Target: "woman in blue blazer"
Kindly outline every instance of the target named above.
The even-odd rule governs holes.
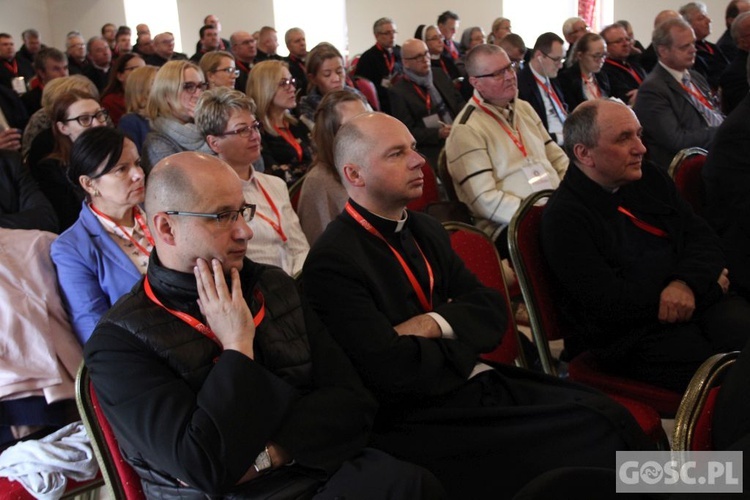
[[[135,144],[117,129],[102,127],[86,130],[74,144],[68,175],[70,181],[86,193],[78,220],[51,245],[51,257],[57,269],[59,287],[75,333],[82,344],[88,339],[101,316],[124,294],[129,291],[145,272],[153,243],[147,224],[146,216],[139,206],[144,200],[145,178]]]

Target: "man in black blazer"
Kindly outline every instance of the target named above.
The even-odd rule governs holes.
[[[709,149],[718,126],[724,118],[713,101],[707,81],[698,73],[690,69],[695,61],[695,37],[690,26],[683,19],[669,19],[654,30],[653,43],[659,58],[659,63],[644,81],[639,90],[634,110],[643,127],[643,135],[650,160],[663,169],[667,169],[675,154],[684,148],[696,146]]]
[[[602,69],[607,75],[611,88],[611,96],[618,98],[631,105],[635,102],[638,89],[646,76],[645,72],[641,66],[629,59],[631,54],[632,41],[623,27],[617,24],[613,24],[604,28],[600,34],[604,39],[607,45],[607,58]]]
[[[402,45],[402,56],[404,73],[389,90],[391,114],[405,124],[417,141],[417,148],[427,159],[430,166],[436,169],[439,152],[450,132],[453,121],[465,103],[448,76],[442,70],[432,71],[428,49],[423,41],[416,39],[409,39]]]
[[[747,94],[750,87],[748,83],[746,67],[750,48],[750,12],[744,12],[736,18],[731,30],[736,44],[736,54],[720,77],[719,83],[721,94],[722,111],[727,115],[742,101]]]
[[[706,7],[703,3],[695,2],[691,2],[681,7],[679,12],[692,28],[696,38],[695,44],[697,49],[696,58],[694,69],[699,72],[705,77],[713,91],[717,90],[719,86],[719,78],[726,68],[729,62],[719,47],[706,39],[711,33],[711,19],[707,13]]]
[[[374,84],[377,91],[381,111],[391,113],[388,90],[394,77],[402,73],[401,48],[396,43],[396,26],[391,18],[381,18],[374,22],[373,28],[376,44],[362,54],[356,66],[355,75],[366,78]]]
[[[540,117],[546,129],[552,138],[558,145],[562,145],[563,141],[562,129],[568,109],[567,105],[564,100],[563,91],[556,79],[559,71],[563,66],[564,60],[563,40],[556,34],[549,32],[539,36],[535,43],[530,61],[518,74],[518,97],[530,103]]]

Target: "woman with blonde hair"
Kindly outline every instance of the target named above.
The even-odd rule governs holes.
[[[127,112],[120,120],[118,127],[121,130],[133,141],[140,155],[140,153],[147,134],[151,129],[146,113],[146,109],[151,88],[157,72],[158,68],[154,66],[144,66],[133,71],[125,83],[125,103]]]
[[[576,42],[573,48],[573,64],[558,73],[558,80],[571,113],[583,101],[609,97],[610,93],[610,84],[606,73],[601,71],[606,57],[606,43],[600,35],[595,33],[586,33]]]
[[[209,85],[209,89],[218,87],[235,88],[235,82],[240,73],[236,66],[235,59],[231,53],[224,51],[214,51],[205,53],[200,60],[199,65],[205,76]]]
[[[276,60],[268,60],[255,65],[250,72],[246,92],[255,102],[257,107],[257,117],[262,125],[262,136],[263,158],[266,172],[281,177],[290,185],[304,175],[312,159],[308,128],[289,112],[296,107],[296,83],[289,70],[287,63]]]
[[[142,148],[142,165],[147,172],[160,160],[172,154],[184,151],[198,151],[210,154],[210,150],[193,122],[194,112],[199,98],[208,85],[200,68],[192,62],[184,60],[167,61],[158,71],[151,88],[145,114],[150,120],[152,129],[147,135]]]
[[[302,228],[311,246],[324,230],[330,221],[342,212],[348,198],[347,194],[335,165],[333,148],[334,138],[340,127],[353,117],[368,111],[369,107],[364,98],[346,90],[336,90],[326,94],[315,113],[315,126],[312,134],[316,152],[315,160],[303,182],[297,210]]]

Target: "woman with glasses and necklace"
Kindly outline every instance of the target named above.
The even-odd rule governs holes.
[[[297,216],[292,207],[286,183],[276,176],[256,172],[252,165],[261,156],[261,125],[255,116],[255,105],[252,100],[240,91],[223,88],[217,88],[208,91],[201,96],[196,109],[195,121],[210,148],[236,172],[242,181],[245,201],[256,205],[255,218],[248,223],[254,235],[247,247],[246,254],[252,261],[281,267],[287,274],[294,276],[300,272],[309,249],[307,240],[302,230]]]
[[[78,219],[82,197],[67,180],[66,171],[70,164],[70,153],[75,141],[87,128],[105,126],[108,119],[108,112],[101,107],[97,99],[87,92],[72,88],[70,91],[59,95],[52,104],[50,116],[53,126],[54,147],[52,153],[44,159],[31,167],[31,172],[43,193],[53,206],[57,216],[61,233]]]
[[[249,73],[246,94],[255,101],[257,108],[256,115],[262,126],[261,134],[263,150],[263,158],[266,172],[280,177],[290,186],[305,174],[312,159],[308,127],[292,115],[290,111],[296,108],[296,83],[284,61],[268,60],[255,65]]]
[[[572,52],[573,56],[573,64],[560,72],[558,80],[571,113],[578,105],[587,100],[610,97],[610,84],[606,73],[601,71],[606,57],[606,44],[603,38],[595,33],[587,33],[576,42]]]
[[[59,288],[75,334],[82,344],[89,338],[101,316],[140,279],[146,270],[151,250],[154,243],[147,225],[147,217],[140,207],[144,200],[145,190],[145,177],[135,144],[118,129],[105,127],[85,130],[73,146],[67,180],[80,192],[83,199],[78,220],[51,245],[51,256],[57,270]]]
[[[232,89],[235,87],[235,80],[240,76],[240,71],[237,69],[234,56],[230,53],[225,51],[213,51],[203,55],[199,63],[201,69],[206,77],[209,89],[220,87],[224,87]]]
[[[208,85],[200,68],[192,62],[183,60],[168,61],[159,69],[152,85],[146,110],[152,128],[145,139],[142,150],[142,165],[146,173],[162,159],[173,154],[184,151],[197,151],[207,153],[211,152],[200,133],[193,122],[195,107],[200,96]]]

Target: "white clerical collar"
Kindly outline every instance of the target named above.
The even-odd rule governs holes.
[[[397,220],[381,216],[372,212],[369,212],[373,215],[379,218],[396,224],[394,231],[396,233],[402,231],[405,225],[408,218],[408,213],[406,209],[404,209],[401,220]]]

